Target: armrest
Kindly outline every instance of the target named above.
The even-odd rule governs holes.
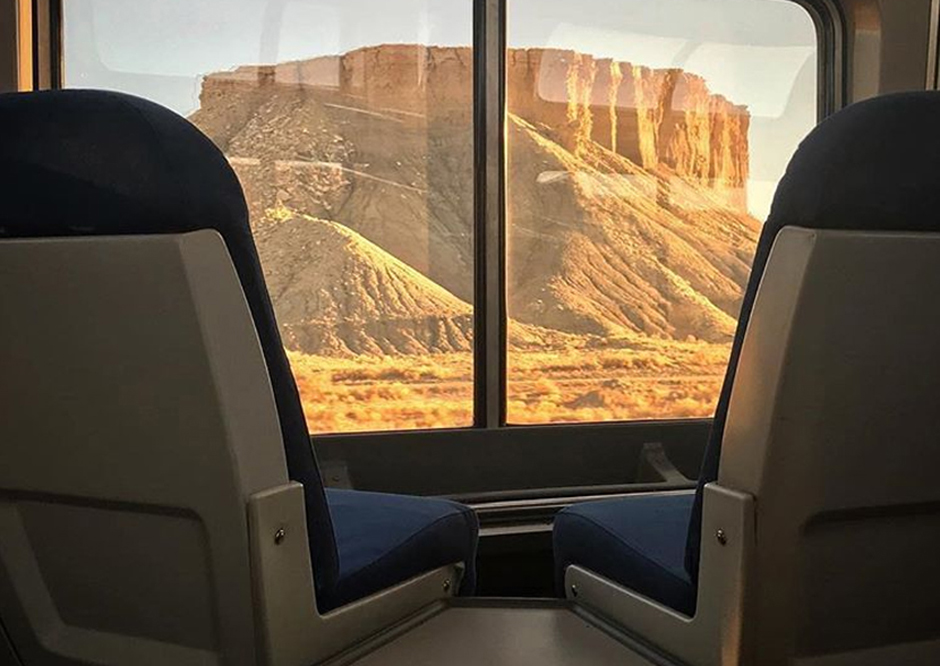
[[[718,666],[724,663],[736,663],[741,650],[740,628],[745,595],[746,568],[754,550],[754,500],[752,496],[725,489],[713,483],[705,487],[703,517],[702,544],[697,608],[694,617],[688,617],[582,568],[573,565],[566,570],[565,582],[568,598],[589,610],[597,613],[633,635],[692,666]]]

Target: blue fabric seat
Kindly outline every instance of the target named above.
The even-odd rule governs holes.
[[[427,571],[456,562],[473,560],[476,547],[477,519],[468,507],[447,500],[345,490],[327,489],[326,494],[334,524],[339,561],[339,577],[336,585],[320,603],[328,610],[364,597]],[[465,574],[462,584],[463,590],[473,590],[475,576],[472,567]]]
[[[940,209],[940,160],[935,159],[940,149],[940,136],[935,129],[940,110],[940,92],[893,93],[854,104],[826,119],[806,137],[794,155],[776,191],[771,211],[758,240],[752,271],[745,291],[729,362],[706,447],[695,496],[685,521],[686,538],[674,533],[679,515],[668,512],[658,502],[629,499],[608,501],[599,515],[591,505],[582,505],[558,514],[555,538],[557,575],[560,581],[568,564],[579,564],[679,610],[685,597],[675,595],[672,580],[656,568],[643,573],[638,567],[637,553],[669,567],[662,567],[675,575],[675,549],[684,549],[685,572],[693,587],[693,608],[699,570],[704,485],[718,480],[722,441],[733,384],[745,334],[763,273],[778,232],[788,225],[811,229],[925,232],[938,232],[936,211]],[[612,547],[620,555],[602,560],[595,550]],[[572,518],[566,513],[584,516],[577,531],[571,528]],[[656,520],[669,523],[661,529],[653,527]],[[640,542],[648,538],[657,543]]]
[[[694,612],[696,589],[685,567],[686,539],[695,494],[689,493],[667,495],[644,495],[578,504],[563,510],[556,515],[553,535],[559,590],[564,586],[564,571],[570,564],[578,565],[676,610],[690,615]]]
[[[311,556],[318,599],[328,600],[327,609],[439,566],[464,562],[467,574],[461,592],[473,592],[477,523],[469,509],[438,500],[365,494],[338,495],[331,505],[327,501],[296,385],[285,353],[249,224],[248,211],[240,183],[223,153],[191,123],[161,106],[132,96],[104,91],[66,90],[0,96],[0,187],[6,195],[0,213],[0,238],[19,238],[180,233],[212,228],[223,237],[248,303],[268,369],[282,433],[289,478],[303,485]]]

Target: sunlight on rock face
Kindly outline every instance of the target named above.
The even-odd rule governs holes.
[[[512,424],[701,417],[713,412],[760,226],[745,210],[749,162],[747,109],[711,92],[703,78],[677,69],[655,69],[563,50],[511,49],[508,54],[508,417]],[[472,60],[470,48],[399,45],[371,46],[343,55],[271,65],[250,65],[204,77],[195,123],[221,147],[242,181],[265,275],[312,433],[469,426],[472,422],[473,208]]]

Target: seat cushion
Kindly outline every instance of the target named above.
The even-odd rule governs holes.
[[[339,577],[336,585],[321,598],[321,612],[333,609],[377,592],[439,567],[461,562],[466,566],[460,594],[471,594],[475,585],[475,564],[478,524],[475,514],[470,508],[448,500],[346,490],[329,489],[326,494],[333,522],[339,559]]]
[[[693,493],[666,495],[646,495],[578,504],[559,512],[555,519],[553,535],[557,582],[560,590],[564,590],[564,572],[569,565],[577,565],[687,615],[694,614],[696,589],[684,566],[686,538],[694,497]]]

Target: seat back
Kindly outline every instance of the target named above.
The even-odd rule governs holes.
[[[777,236],[754,305],[730,399],[718,485],[756,498],[753,549],[745,574],[744,644],[759,664],[823,663],[828,664],[935,663],[940,653],[940,464],[940,411],[935,406],[940,390],[940,306],[940,233],[824,231],[786,227]]]
[[[698,578],[701,538],[703,488],[718,477],[722,445],[737,368],[755,300],[775,239],[786,225],[810,229],[831,229],[873,231],[940,231],[937,213],[940,208],[940,137],[936,120],[940,111],[940,92],[891,94],[853,105],[822,122],[801,144],[777,190],[769,218],[763,228],[743,302],[725,381],[721,392],[700,475],[687,543],[686,566],[693,579]]]
[[[227,664],[298,666],[322,662],[453,594],[464,565],[448,563],[340,608],[320,609],[317,592],[334,587],[337,574],[335,538],[297,393],[280,341],[252,239],[240,186],[221,153],[189,123],[159,106],[121,94],[70,91],[0,97],[0,328],[0,660],[32,665]]]
[[[258,657],[246,504],[253,493],[287,484],[279,421],[264,359],[239,281],[221,236],[213,230],[168,235],[0,240],[0,406],[0,618],[23,664],[256,664]]]
[[[338,574],[336,549],[330,516],[294,379],[283,349],[249,225],[247,209],[239,182],[221,152],[189,123],[161,106],[127,95],[97,91],[67,90],[37,93],[0,95],[0,239],[174,234],[210,229],[220,234],[233,263],[257,333],[273,391],[290,478],[303,485],[312,560],[318,589],[332,587]],[[69,437],[69,430],[60,423],[62,437]]]

